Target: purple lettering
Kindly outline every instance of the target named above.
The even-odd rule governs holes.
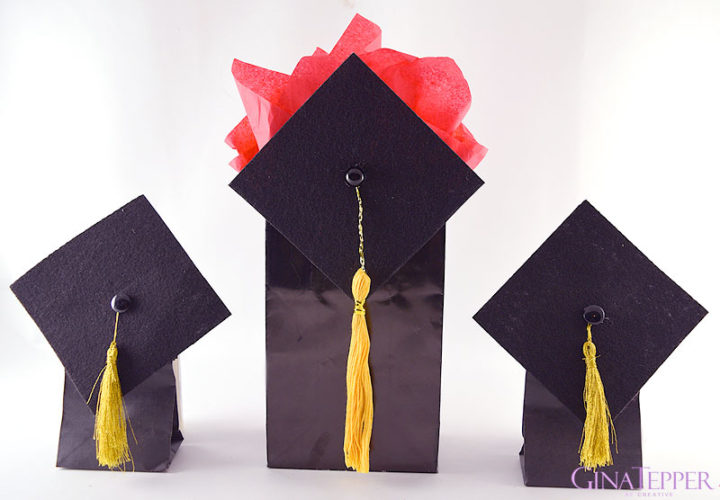
[[[667,471],[663,471],[662,473],[661,471],[661,488],[659,489],[665,489],[665,485],[667,481],[669,481],[672,477],[672,473]]]
[[[609,475],[604,472],[600,471],[600,476],[602,487],[602,489],[605,489],[606,480],[611,486],[612,484],[613,489],[617,489],[618,481],[618,473],[616,470],[615,474],[615,478],[614,482],[613,480]]]
[[[684,478],[685,478],[685,474],[682,472],[677,471],[673,473],[673,489],[677,489],[677,485],[679,479],[681,483]]]
[[[625,484],[629,485],[629,489],[633,490],[635,488],[629,476],[629,473],[625,472],[627,473],[624,473],[623,477],[619,485],[618,484],[618,489],[622,489]]]
[[[588,481],[588,486],[584,488],[577,484],[576,480],[576,476],[578,472],[583,470],[583,467],[577,467],[573,472],[571,476],[571,481],[575,488],[580,489],[592,489],[593,485],[592,481]]]
[[[641,466],[639,467],[633,467],[631,468],[638,471],[638,489],[643,489],[644,487],[643,475],[643,471],[650,468]]]
[[[709,478],[709,474],[710,473],[701,471],[701,472],[697,473],[699,474],[699,482],[704,483],[707,488],[711,490],[714,489],[708,484]],[[700,488],[698,489],[702,489],[702,484],[700,484]]]
[[[660,478],[656,477],[659,476],[659,472],[655,471],[652,471],[648,470],[647,476],[648,488],[649,490],[658,489],[660,489],[655,486],[655,482]]]

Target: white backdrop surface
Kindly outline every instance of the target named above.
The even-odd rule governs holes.
[[[660,267],[711,312],[642,390],[644,464],[656,470],[709,470],[717,491],[674,491],[674,498],[711,498],[720,492],[718,372],[720,292],[718,266],[720,91],[720,2],[710,1],[382,1],[72,1],[0,0],[0,405],[0,498],[587,498],[592,492],[523,488],[518,459],[524,373],[520,366],[471,320],[473,314],[582,199],[588,198]],[[264,451],[264,221],[226,186],[235,174],[227,164],[234,152],[222,143],[227,132],[245,115],[229,69],[234,57],[286,73],[316,46],[330,49],[356,11],[383,27],[383,45],[420,56],[443,55],[454,57],[468,79],[474,101],[465,123],[490,152],[476,171],[487,183],[448,224],[440,457],[439,474],[360,474],[266,469]],[[167,474],[120,474],[59,470],[54,467],[62,399],[63,370],[51,349],[7,286],[51,251],[140,193],[146,194],[234,315],[181,356],[185,441]],[[605,491],[609,499],[627,494]]]

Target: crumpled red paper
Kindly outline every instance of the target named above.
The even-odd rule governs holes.
[[[301,58],[290,76],[237,60],[233,62],[232,71],[247,115],[227,136],[226,143],[238,151],[238,156],[229,164],[239,172],[296,111],[352,53],[357,54],[372,70],[472,168],[476,167],[488,150],[476,141],[468,129],[461,123],[471,104],[471,97],[468,84],[456,63],[449,57],[430,57],[420,58],[390,49],[381,47],[381,29],[360,15],[356,15],[330,53],[318,48],[312,55]]]

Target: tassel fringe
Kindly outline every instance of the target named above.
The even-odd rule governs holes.
[[[96,456],[99,465],[114,469],[124,469],[126,463],[131,461],[134,471],[134,462],[129,446],[127,435],[127,420],[117,368],[117,359],[118,353],[116,341],[119,312],[116,317],[114,338],[107,351],[106,364],[98,378],[102,377],[99,385],[95,419],[94,437],[96,448]]]
[[[346,382],[347,386],[347,398],[344,449],[346,466],[360,472],[369,473],[369,452],[373,421],[373,393],[368,360],[369,358],[370,342],[364,307],[367,296],[369,292],[371,280],[364,270],[360,267],[354,276],[352,284],[352,290],[355,301],[355,307],[352,322],[352,334],[348,357]]]
[[[610,444],[614,443],[617,453],[617,437],[605,395],[602,381],[596,364],[596,348],[592,341],[591,324],[587,324],[587,331],[588,337],[583,346],[584,359],[586,363],[586,377],[583,398],[586,411],[586,415],[579,452],[580,456],[580,465],[586,470],[612,465],[613,461]]]

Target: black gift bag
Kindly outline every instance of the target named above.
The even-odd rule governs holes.
[[[345,375],[352,311],[352,299],[330,281],[285,238],[268,224],[266,234],[266,344],[267,366],[267,459],[269,467],[315,469],[345,469],[343,446],[346,392]],[[368,299],[368,321],[373,332],[370,361],[374,393],[375,415],[370,455],[371,471],[437,472],[444,277],[445,233],[444,226],[434,237],[379,289]]]
[[[131,437],[129,442],[134,464],[126,464],[126,470],[134,470],[140,472],[161,472],[168,468],[183,439],[180,429],[175,363],[168,363],[124,396],[125,405],[135,439]],[[57,466],[74,469],[104,470],[98,464],[95,454],[95,443],[93,439],[94,413],[66,375],[63,402],[63,412],[57,458]]]
[[[179,427],[177,384],[173,364],[179,354],[227,318],[230,313],[148,200],[139,196],[63,245],[13,283],[10,287],[50,344],[65,368],[65,384],[62,422],[57,460],[59,468],[165,471],[183,439]],[[97,401],[103,379],[113,372],[113,359],[127,418],[125,435],[130,453],[111,461],[105,453],[96,454],[94,436]],[[118,436],[100,432],[98,443],[125,443]],[[98,447],[104,449],[128,451],[124,446]],[[108,467],[98,466],[101,459]]]
[[[344,445],[347,394],[346,379],[354,311],[365,316],[369,330],[369,368],[372,385],[374,416],[369,454],[369,471],[435,472],[437,468],[443,299],[445,223],[483,182],[359,57],[352,54],[282,127],[235,178],[230,186],[264,216],[268,223],[266,255],[267,417],[268,466],[274,467],[345,470]],[[351,282],[360,264],[371,279],[367,301],[355,304]]]
[[[523,420],[524,445],[520,454],[525,485],[596,489],[634,489],[642,487],[642,455],[639,393],[642,387],[708,312],[665,274],[589,202],[583,201],[476,314],[473,318],[527,370]],[[593,376],[592,365],[601,379],[603,399],[614,423],[616,442],[612,443],[610,425],[594,434],[609,442],[611,455],[606,462],[583,464],[580,451],[589,406],[585,402],[586,381]],[[582,470],[581,464],[588,465],[589,471]]]
[[[525,486],[565,487],[583,489],[636,489],[640,486],[642,470],[642,451],[639,394],[614,418],[614,425],[618,436],[622,436],[620,451],[614,455],[614,464],[595,471],[586,471],[578,465],[577,454],[583,426],[583,422],[527,371],[526,374],[522,429],[524,443],[520,453],[521,465]]]

